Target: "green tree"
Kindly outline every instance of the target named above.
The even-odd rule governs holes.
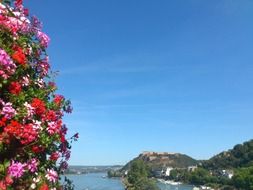
[[[134,184],[136,184],[143,179],[147,179],[148,174],[145,163],[141,160],[137,160],[133,162],[128,173],[128,179],[129,183]]]
[[[156,185],[155,181],[148,179],[149,171],[148,167],[145,164],[142,160],[135,160],[131,165],[127,177],[128,182],[131,184],[131,188],[128,189],[135,190],[159,190],[157,186]]]
[[[246,168],[242,168],[236,171],[236,172],[233,178],[232,178],[234,186],[238,188],[238,189],[242,189],[253,190],[253,166]]]

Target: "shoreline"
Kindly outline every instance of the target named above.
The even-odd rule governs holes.
[[[184,183],[180,182],[176,182],[172,180],[166,180],[158,178],[157,181],[158,181],[165,184],[174,185],[181,185]]]
[[[192,187],[192,190],[214,190],[214,189],[208,186],[194,186],[196,185],[185,184],[181,182],[176,182],[171,180],[167,180],[161,179],[158,178],[157,181],[166,185],[170,185],[175,186],[183,185],[187,186]]]

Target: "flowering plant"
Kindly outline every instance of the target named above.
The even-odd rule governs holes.
[[[62,119],[64,112],[71,113],[70,101],[66,100],[62,95],[55,95],[56,89],[55,83],[51,81],[49,60],[46,49],[50,40],[48,36],[41,31],[42,27],[40,21],[35,17],[29,17],[28,10],[23,7],[22,0],[17,0],[12,3],[7,3],[0,0],[0,190],[18,190],[35,189],[42,190],[71,189],[71,185],[61,186],[59,175],[66,169],[68,160],[70,156],[70,141],[77,140],[79,134],[75,134],[71,139],[66,139],[67,127],[62,123]]]

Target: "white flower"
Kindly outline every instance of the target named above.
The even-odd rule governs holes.
[[[30,76],[28,75],[25,76],[21,79],[23,79],[22,84],[24,86],[28,86],[30,81],[29,80]]]
[[[37,129],[42,130],[41,123],[42,125],[42,122],[37,120],[33,120],[33,129],[35,130],[39,130]]]
[[[36,184],[34,183],[32,183],[30,187],[31,189],[35,189],[36,188]]]
[[[28,117],[32,117],[34,114],[34,109],[29,103],[25,102],[24,105],[26,107],[27,111],[27,115]]]
[[[40,177],[36,177],[38,178],[33,178],[33,182],[37,183],[40,182]]]
[[[38,78],[35,82],[35,84],[39,86],[40,88],[44,87],[44,83],[43,79]]]

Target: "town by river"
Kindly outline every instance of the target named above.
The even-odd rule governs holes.
[[[123,184],[121,183],[120,179],[115,178],[111,179],[106,177],[106,173],[89,173],[91,174],[79,175],[68,175],[67,177],[71,180],[72,180],[75,186],[75,190],[124,190]],[[192,186],[182,185],[174,185],[164,184],[159,182],[158,185],[161,190],[192,190],[193,188]]]

